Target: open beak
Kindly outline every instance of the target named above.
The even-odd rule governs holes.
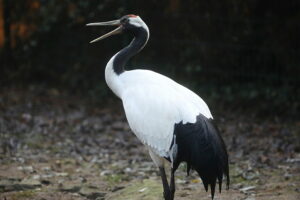
[[[90,43],[93,43],[106,38],[112,35],[118,34],[122,32],[122,27],[120,21],[121,20],[112,20],[114,21],[103,22],[91,23],[85,25],[88,26],[118,26],[118,28],[114,29],[114,30],[91,41]]]

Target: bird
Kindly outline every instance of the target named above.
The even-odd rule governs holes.
[[[191,169],[195,170],[200,177],[207,193],[210,186],[211,198],[214,199],[216,183],[219,183],[219,191],[221,194],[222,182],[226,178],[226,187],[228,190],[230,181],[229,174],[228,154],[225,143],[215,122],[209,108],[202,98],[192,91],[176,82],[168,77],[150,70],[143,69],[125,70],[125,66],[127,62],[144,48],[149,38],[149,28],[139,15],[130,14],[113,21],[89,23],[87,26],[117,26],[114,30],[95,39],[89,43],[93,43],[106,38],[110,36],[123,33],[131,35],[133,38],[130,44],[119,51],[111,57],[105,68],[105,81],[114,94],[121,99],[127,120],[130,128],[135,135],[146,147],[154,164],[158,167],[162,182],[163,190],[163,196],[165,200],[173,200],[175,192],[175,173],[181,163],[186,163],[187,174],[188,176]],[[170,163],[170,181],[168,181],[165,169],[168,162]]]

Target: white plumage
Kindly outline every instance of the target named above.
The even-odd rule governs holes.
[[[197,115],[202,114],[208,118],[212,118],[211,114],[207,106],[203,100],[193,92],[162,75],[148,70],[133,70],[124,72],[120,76],[123,88],[120,98],[122,99],[124,108],[128,122],[132,130],[141,141],[148,146],[150,146],[155,153],[162,157],[168,157],[170,153],[169,150],[173,137],[174,125],[182,120],[184,124],[188,122],[195,123]]]
[[[200,97],[190,90],[167,77],[149,70],[137,70],[125,71],[123,68],[129,58],[139,52],[145,45],[149,37],[149,29],[139,16],[132,15],[127,15],[118,20],[108,22],[88,24],[91,25],[120,25],[117,29],[93,41],[96,41],[117,33],[124,32],[131,32],[135,37],[128,47],[124,48],[112,57],[108,63],[105,70],[105,77],[107,84],[110,88],[122,101],[126,116],[130,127],[139,140],[148,147],[151,157],[162,173],[162,178],[164,189],[164,195],[165,199],[170,200],[174,198],[175,187],[174,178],[174,173],[180,163],[184,161],[197,170],[204,182],[206,190],[209,183],[211,185],[213,198],[215,183],[217,178],[221,181],[224,172],[228,178],[228,166],[227,153],[222,139],[218,136],[217,129],[208,121],[213,119],[211,113],[206,103]],[[167,158],[172,164],[171,185],[169,186],[164,173],[164,162]],[[211,169],[206,165],[213,164]],[[203,158],[203,163],[198,159]],[[188,146],[190,141],[191,147]],[[199,155],[202,151],[203,155]],[[210,158],[206,156],[213,156]]]

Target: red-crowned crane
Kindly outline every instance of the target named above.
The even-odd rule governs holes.
[[[224,174],[227,179],[227,189],[229,185],[229,177],[228,156],[225,144],[219,133],[217,128],[214,124],[212,115],[207,105],[200,97],[190,90],[167,77],[149,70],[135,70],[125,71],[124,67],[129,59],[143,49],[149,38],[149,30],[147,26],[139,16],[133,15],[126,15],[119,19],[112,21],[87,24],[87,26],[104,26],[108,25],[117,26],[116,29],[92,41],[92,43],[116,34],[123,33],[128,33],[132,34],[134,38],[130,44],[121,50],[112,57],[107,64],[105,70],[105,79],[108,86],[122,101],[125,112],[129,125],[133,132],[147,148],[152,159],[159,169],[162,180],[165,200],[174,200],[175,186],[174,174],[181,162],[187,162],[187,175],[191,169],[196,170],[203,182],[206,192],[210,184],[212,200],[214,197],[216,181],[218,182],[220,193]],[[168,160],[171,164],[171,169],[170,186],[165,172],[164,162]]]

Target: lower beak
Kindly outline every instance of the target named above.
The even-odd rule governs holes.
[[[121,20],[116,20],[112,21],[104,22],[94,23],[85,24],[88,26],[118,26],[118,28],[114,29],[114,30],[91,41],[90,43],[93,43],[106,38],[110,36],[118,34],[122,32],[122,27],[120,21]]]

